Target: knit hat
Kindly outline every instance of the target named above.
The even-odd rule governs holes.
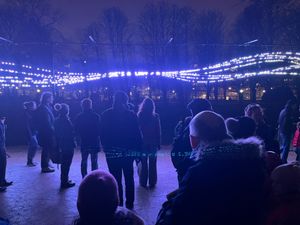
[[[87,175],[80,184],[79,189],[77,203],[77,207],[80,215],[80,219],[87,222],[90,221],[106,221],[113,217],[119,203],[117,183],[114,177],[109,173],[100,170],[96,170]]]

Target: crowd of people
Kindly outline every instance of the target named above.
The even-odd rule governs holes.
[[[299,104],[295,99],[289,100],[279,116],[277,130],[266,124],[262,107],[258,104],[249,104],[241,117],[224,119],[220,114],[216,113],[208,100],[202,99],[194,99],[187,105],[191,115],[177,123],[171,153],[171,159],[178,176],[178,189],[170,193],[158,214],[156,225],[193,225],[203,224],[207,225],[220,224],[245,225],[293,225],[300,224],[298,213],[300,209],[300,140]],[[34,102],[24,102],[28,142],[27,166],[32,167],[37,165],[34,161],[36,150],[41,146],[42,150],[41,161],[41,173],[52,173],[55,169],[49,164],[50,159],[55,163],[61,164],[61,189],[72,188],[76,184],[68,177],[76,145],[80,145],[81,155],[81,173],[83,179],[79,187],[77,206],[79,217],[73,223],[77,225],[122,224],[144,224],[144,220],[133,212],[135,195],[134,178],[134,161],[138,164],[139,184],[145,188],[155,188],[157,181],[157,152],[161,147],[161,128],[159,115],[156,111],[154,101],[150,98],[145,98],[140,105],[138,112],[133,111],[127,94],[123,92],[115,93],[112,107],[106,110],[100,115],[93,110],[93,101],[87,97],[80,102],[82,111],[72,122],[69,117],[69,106],[64,103],[58,103],[53,106],[53,94],[46,92],[42,94],[39,106]],[[0,130],[0,191],[4,192],[12,183],[7,181],[5,175],[7,154],[5,148],[5,115],[1,115]],[[98,152],[104,150],[109,172],[98,170]],[[296,162],[288,163],[288,156],[292,145],[297,154]],[[88,159],[90,155],[92,172],[87,171]],[[125,182],[125,191],[122,184],[123,174]]]

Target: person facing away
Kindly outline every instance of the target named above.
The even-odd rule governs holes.
[[[294,148],[297,155],[296,160],[299,161],[300,159],[300,122],[297,123],[297,128],[294,135],[292,144]]]
[[[264,113],[262,107],[258,104],[249,104],[245,109],[245,116],[251,118],[255,121],[256,127],[255,133],[257,137],[258,137],[265,142],[264,143],[266,151],[273,151],[277,153],[280,151],[278,146],[279,146],[278,142],[275,139],[275,130],[271,126],[267,124],[264,118]]]
[[[64,104],[55,104],[55,109],[58,113],[59,114],[57,119],[56,119],[54,123],[56,140],[57,140],[57,145],[60,150],[61,154],[61,189],[68,188],[75,186],[75,183],[70,180],[69,179],[69,173],[74,153],[74,148],[76,147],[75,140],[75,133],[73,125],[69,118],[69,107],[68,105],[63,103]]]
[[[280,148],[282,155],[281,157],[283,162],[286,163],[289,155],[291,141],[295,126],[294,124],[295,120],[294,116],[296,108],[297,108],[297,104],[296,100],[289,100],[285,106],[283,110],[281,110],[278,121],[278,137],[279,135]]]
[[[255,135],[256,126],[255,122],[252,118],[243,116],[236,119],[234,118],[229,118],[225,121],[228,132],[234,139],[247,138],[251,137]]]
[[[49,167],[50,156],[51,150],[52,152],[56,145],[55,140],[54,121],[55,119],[52,111],[53,97],[52,93],[48,92],[44,92],[41,96],[40,104],[34,114],[34,122],[36,129],[37,127],[38,135],[38,143],[42,148],[41,161],[41,165],[42,173],[49,173],[54,172],[54,169]]]
[[[38,147],[37,134],[37,130],[34,123],[34,114],[37,108],[36,102],[35,101],[32,101],[28,102],[24,102],[24,108],[25,124],[26,134],[28,142],[27,164],[28,167],[32,167],[36,166],[36,163],[33,162],[33,160],[36,154],[36,152],[39,146]]]
[[[140,184],[143,187],[147,187],[148,182],[149,180],[149,187],[152,188],[156,186],[157,180],[157,165],[156,167],[157,159],[157,152],[160,148],[161,136],[161,128],[159,115],[155,112],[155,104],[151,98],[145,98],[141,104],[138,114],[138,120],[141,132],[142,132],[143,146],[141,158],[141,167],[139,172]]]
[[[189,136],[189,124],[192,118],[199,113],[207,110],[212,111],[212,107],[210,102],[205,99],[194,99],[188,104],[187,108],[190,112],[191,116],[186,117],[183,121],[179,121],[175,129],[175,137],[173,143],[173,148],[171,152],[171,157],[173,165],[175,168],[177,173],[178,183],[180,183],[185,174],[188,169],[193,163],[190,159],[190,156],[192,152],[192,149],[190,145]]]
[[[100,117],[97,113],[93,111],[93,107],[92,100],[88,98],[86,98],[81,101],[81,105],[82,111],[77,117],[75,121],[75,130],[80,139],[81,147],[81,154],[82,158],[81,165],[81,171],[82,177],[85,177],[87,173],[87,167],[88,163],[87,162],[89,154],[91,158],[91,166],[92,170],[98,169],[98,153],[100,150]]]
[[[195,153],[193,156],[196,164],[188,169],[180,187],[163,206],[157,220],[156,225],[197,225],[201,224],[210,225],[222,224],[241,225],[260,225],[263,221],[265,198],[265,182],[266,174],[264,162],[262,156],[261,142],[255,138],[234,141],[227,135],[227,131],[223,117],[213,112],[205,111],[196,115],[190,123],[190,141]]]
[[[6,179],[6,175],[7,159],[6,146],[5,141],[6,143],[5,129],[6,131],[5,119],[6,119],[4,115],[2,114],[0,114],[0,192],[3,192],[7,189],[5,188],[13,184],[13,182],[8,182]]]
[[[286,164],[279,166],[273,171],[271,175],[272,187],[272,194],[270,200],[270,205],[266,222],[266,225],[296,225],[300,224],[300,219],[299,215],[300,207],[300,166],[299,162],[291,162],[293,163]]]
[[[144,221],[138,216],[133,212],[122,207],[118,207],[119,203],[118,188],[117,183],[114,177],[110,174],[106,172],[98,170],[95,170],[88,174],[82,181],[79,187],[77,202],[77,207],[79,214],[79,218],[75,220],[74,225],[144,225]]]
[[[128,95],[124,92],[118,92],[114,95],[113,106],[102,113],[101,133],[102,144],[106,157],[107,163],[110,173],[116,178],[118,185],[120,205],[123,205],[123,197],[122,172],[124,175],[125,183],[126,208],[132,209],[134,205],[134,178],[133,163],[138,151],[142,150],[142,136],[139,127],[137,115],[128,109]]]

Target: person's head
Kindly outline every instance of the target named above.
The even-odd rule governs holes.
[[[150,98],[146,97],[141,104],[139,108],[139,110],[138,114],[143,113],[147,114],[148,115],[154,115],[155,113],[155,106],[154,101]]]
[[[6,118],[4,114],[2,113],[0,113],[0,121],[3,125],[5,122]]]
[[[298,122],[297,125],[297,129],[300,129],[300,122]]]
[[[224,120],[222,116],[218,114],[211,111],[203,111],[195,116],[191,121],[189,126],[190,130],[190,140],[192,148],[196,148],[201,144],[203,144],[208,145],[212,143],[221,142],[224,140],[229,138]]]
[[[256,128],[256,124],[254,120],[249,117],[240,117],[238,120],[238,129],[236,133],[234,134],[234,138],[247,138],[255,135]]]
[[[274,171],[275,167],[276,168],[282,164],[282,159],[281,161],[280,155],[272,151],[268,151],[265,153],[265,157],[266,167],[269,175],[270,174]]]
[[[43,105],[46,105],[53,104],[53,94],[50,92],[43,92],[40,99],[40,103]]]
[[[87,175],[82,181],[79,187],[77,202],[77,208],[80,216],[80,220],[82,224],[111,224],[115,213],[119,203],[117,183],[114,177],[110,173],[99,170],[96,170]]]
[[[296,100],[297,99],[291,99],[289,100],[288,100],[285,106],[285,107],[288,111],[293,112],[296,110],[297,110],[298,104]]]
[[[113,107],[121,108],[120,107],[128,108],[128,103],[129,99],[127,94],[126,93],[122,91],[119,91],[115,93],[113,100]]]
[[[35,101],[31,101],[27,102],[24,102],[23,105],[25,110],[34,111],[36,110],[37,106]]]
[[[193,117],[199,113],[203,111],[212,111],[212,106],[210,102],[208,100],[204,99],[193,99],[187,106],[187,108],[191,113]]]
[[[271,175],[272,185],[272,194],[278,198],[292,197],[295,196],[299,197],[300,195],[300,166],[299,162],[292,162],[294,163],[285,164],[278,167],[273,171]]]
[[[228,131],[228,134],[232,136],[233,137],[234,137],[238,130],[238,120],[234,118],[227,118],[225,121],[226,126]]]
[[[257,124],[263,121],[264,117],[263,110],[259,104],[249,104],[245,109],[245,116],[252,118]]]
[[[62,117],[66,116],[69,116],[69,105],[68,105],[64,103],[60,104],[58,103],[54,105],[55,110],[60,114],[58,115]]]
[[[81,103],[81,107],[83,111],[87,111],[92,109],[92,100],[90,98],[86,98],[82,100]]]

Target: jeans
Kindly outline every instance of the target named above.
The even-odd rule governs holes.
[[[157,161],[157,150],[155,149],[153,149],[146,152],[142,153],[141,160],[141,167],[139,167],[139,182],[141,186],[147,186],[148,180],[149,182],[149,186],[152,187],[156,185],[157,181],[157,165],[156,167]]]
[[[280,141],[281,155],[282,153],[281,158],[283,162],[283,163],[287,163],[287,161],[290,149],[291,139],[292,141],[292,136],[291,134],[287,134],[279,133]]]
[[[49,168],[49,166],[50,156],[49,156],[51,149],[52,151],[52,146],[44,146],[43,148],[42,146],[41,161],[41,166],[42,170],[45,169]]]
[[[81,170],[82,178],[84,178],[87,174],[87,167],[88,163],[87,162],[89,154],[91,155],[91,163],[92,171],[98,169],[98,153],[96,152],[91,152],[83,150],[81,152],[82,157],[81,166]]]
[[[33,161],[33,159],[35,155],[38,148],[38,143],[36,135],[33,135],[30,139],[28,145],[27,163],[32,163]]]
[[[69,180],[69,174],[70,168],[72,161],[74,153],[74,149],[62,149],[62,154],[61,171],[61,183],[63,184],[68,182]]]
[[[122,177],[122,173],[124,174],[125,184],[125,188],[126,204],[132,205],[134,201],[135,196],[134,189],[134,173],[133,166],[134,158],[129,156],[117,157],[111,157],[111,154],[108,152],[106,152],[106,159],[109,170],[109,171],[115,178],[118,184],[119,195],[120,205],[123,205],[123,192]]]
[[[0,185],[1,187],[1,183],[5,182],[6,181],[5,176],[6,178],[6,173],[7,157],[5,148],[0,148]]]

